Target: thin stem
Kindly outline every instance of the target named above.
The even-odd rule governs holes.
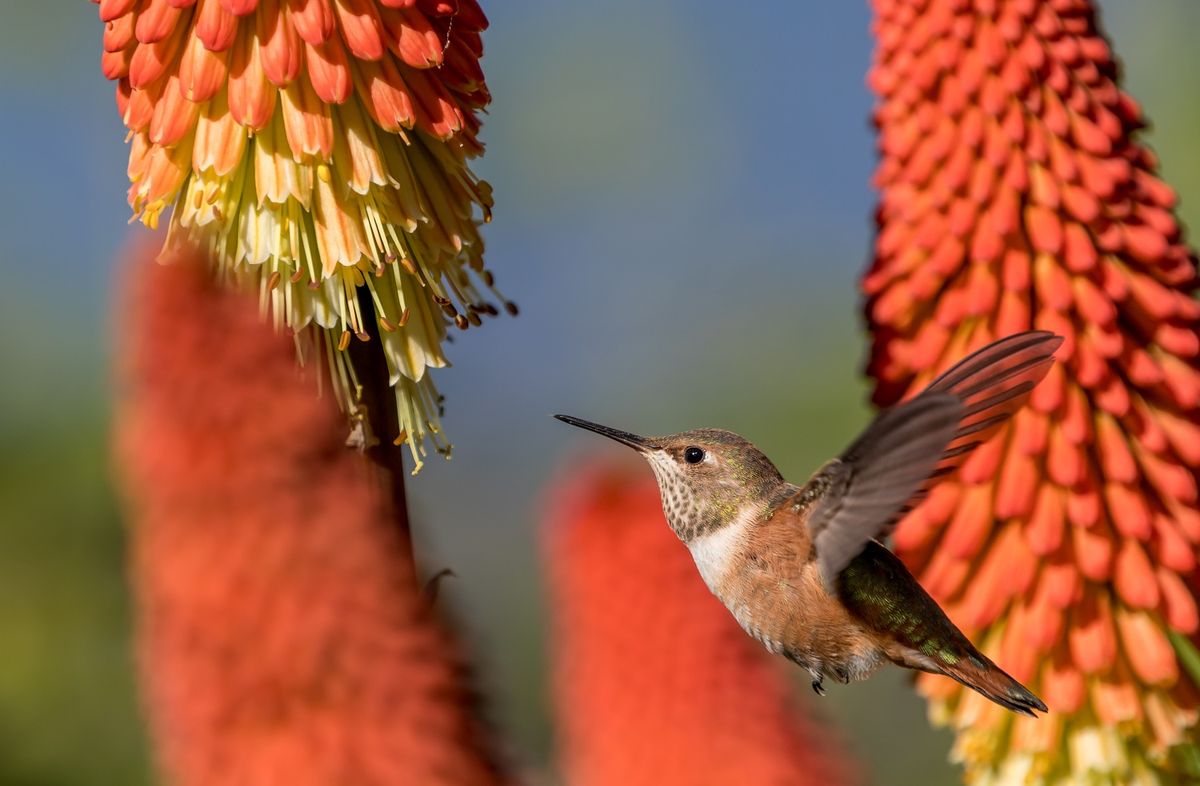
[[[361,405],[365,413],[366,423],[374,443],[364,451],[368,459],[383,471],[382,477],[387,485],[405,553],[401,555],[415,571],[416,567],[406,499],[404,456],[403,446],[393,445],[393,439],[401,430],[385,356],[378,346],[380,339],[373,306],[365,287],[359,289],[358,296],[370,337],[369,341],[352,340],[347,350],[362,387]]]

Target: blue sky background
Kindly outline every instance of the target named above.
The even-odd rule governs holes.
[[[636,431],[663,433],[701,425],[731,428],[753,438],[795,479],[845,444],[866,416],[859,367],[864,346],[855,283],[870,250],[873,196],[868,183],[875,161],[864,77],[871,53],[866,2],[787,2],[498,0],[484,5],[492,20],[484,63],[495,100],[483,130],[489,153],[477,168],[496,188],[495,222],[486,229],[489,265],[523,313],[464,335],[450,349],[454,367],[438,373],[456,458],[432,463],[409,487],[422,551],[432,569],[450,564],[461,577],[443,591],[464,616],[498,715],[520,757],[539,765],[548,752],[535,530],[539,490],[557,464],[614,446],[587,439],[548,417],[559,410]],[[132,784],[147,781],[125,644],[127,617],[121,574],[122,533],[107,482],[106,387],[114,264],[135,228],[127,228],[124,131],[99,66],[101,24],[87,2],[10,2],[0,34],[0,424],[0,645],[0,784]],[[1200,199],[1200,50],[1200,5],[1191,0],[1110,0],[1103,20],[1127,66],[1127,85],[1159,127],[1150,137],[1194,224]],[[897,673],[832,692],[820,709],[848,723],[848,736],[879,773],[913,772],[913,783],[953,783],[953,772],[941,764],[949,738],[926,730],[922,707]]]

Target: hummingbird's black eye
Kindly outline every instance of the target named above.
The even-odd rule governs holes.
[[[705,457],[705,451],[698,447],[692,446],[686,448],[683,455],[686,462],[690,464],[697,464],[703,461]]]

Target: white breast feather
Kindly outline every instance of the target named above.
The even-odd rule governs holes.
[[[687,545],[698,569],[709,589],[715,593],[731,567],[734,559],[741,551],[750,527],[761,512],[757,506],[748,506],[732,523],[693,539]]]

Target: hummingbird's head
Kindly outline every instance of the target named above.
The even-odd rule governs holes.
[[[732,432],[714,429],[697,429],[659,437],[643,437],[569,416],[555,415],[558,420],[601,434],[637,450],[649,463],[657,479],[665,514],[672,529],[684,542],[730,523],[749,510],[764,510],[771,495],[784,480],[772,462],[750,442]]]

